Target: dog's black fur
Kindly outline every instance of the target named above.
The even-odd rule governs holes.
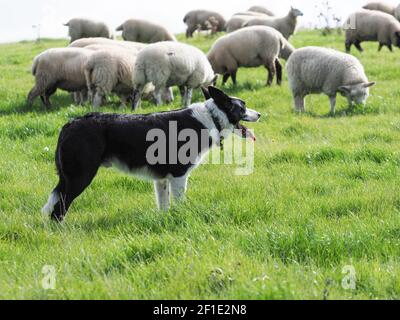
[[[131,171],[145,167],[155,179],[164,179],[168,176],[177,177],[183,177],[196,165],[192,163],[186,164],[179,163],[175,164],[164,164],[150,165],[146,158],[147,149],[155,142],[146,141],[147,133],[153,129],[161,129],[169,138],[169,122],[176,121],[178,132],[185,129],[195,130],[201,137],[201,130],[208,129],[193,116],[193,110],[189,108],[171,112],[158,113],[146,115],[127,115],[92,113],[72,121],[63,127],[60,135],[56,152],[56,166],[60,180],[53,193],[57,195],[57,201],[51,214],[53,219],[57,221],[63,220],[72,203],[91,183],[101,166],[109,163],[116,159]],[[246,107],[241,100],[229,97],[219,90],[210,86],[208,90],[204,90],[205,98],[212,98],[214,102],[227,116],[231,125],[238,125],[246,113]],[[213,142],[210,135],[208,146],[202,146],[200,140],[198,148],[201,153],[205,149],[209,149]],[[187,142],[177,142],[178,150]]]

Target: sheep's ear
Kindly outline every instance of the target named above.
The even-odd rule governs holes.
[[[364,88],[368,88],[376,85],[376,82],[371,82],[364,84]]]
[[[349,86],[342,86],[338,88],[339,92],[344,93],[342,94],[347,94],[351,92],[351,87]]]
[[[223,108],[229,104],[230,100],[229,96],[227,96],[224,92],[213,86],[209,86],[211,87],[208,87],[208,91],[211,97],[217,105],[218,107]]]
[[[211,99],[211,97],[209,91],[208,92],[207,88],[203,87],[201,87],[202,92],[204,96],[205,100],[207,100]]]

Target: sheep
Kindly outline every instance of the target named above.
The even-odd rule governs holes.
[[[81,38],[98,37],[111,39],[113,36],[109,28],[105,23],[98,21],[80,18],[71,19],[68,23],[63,25],[69,27],[69,35],[71,39],[71,43]]]
[[[287,68],[289,83],[294,99],[296,111],[305,112],[305,96],[314,93],[323,93],[329,96],[331,108],[331,114],[335,114],[337,92],[341,94],[347,98],[350,108],[355,104],[365,104],[369,94],[369,88],[376,84],[373,82],[369,82],[362,65],[359,60],[351,55],[347,54],[331,49],[316,47],[304,47],[306,48],[297,49],[290,57],[287,64]]]
[[[216,78],[212,68],[204,53],[200,50],[192,46],[181,43],[168,41],[152,44],[139,52],[133,73],[134,97],[133,109],[135,110],[139,105],[143,89],[146,84],[152,82],[155,88],[156,105],[162,104],[161,95],[163,88],[175,86],[179,87],[182,98],[182,103],[183,107],[188,107],[191,103],[193,90],[202,86],[207,86],[215,82]]]
[[[238,67],[252,67],[265,66],[268,71],[268,75],[267,86],[271,85],[276,73],[277,75],[277,82],[280,86],[282,79],[282,67],[279,61],[279,55],[282,49],[287,42],[279,32],[271,27],[261,26],[255,26],[235,31],[232,33],[222,37],[215,42],[207,56],[215,73],[223,75],[223,84],[225,85],[230,76],[235,86]]]
[[[116,29],[116,31],[122,31],[122,38],[126,41],[132,41],[146,43],[154,43],[164,41],[177,41],[174,35],[170,33],[167,29],[160,25],[152,23],[147,21],[131,19],[124,22],[121,26]]]
[[[28,95],[28,102],[31,106],[35,99],[40,96],[45,107],[51,107],[50,96],[54,94],[58,88],[70,92],[78,92],[86,90],[86,83],[84,73],[84,67],[93,51],[82,48],[55,48],[53,49],[48,49],[36,57],[33,62],[32,73],[36,81],[35,85]]]
[[[253,6],[247,10],[250,12],[255,12],[264,14],[268,16],[275,16],[275,14],[273,12],[266,8],[262,6]]]
[[[86,47],[94,45],[95,45],[118,46],[126,49],[135,51],[139,51],[144,48],[147,44],[136,42],[131,42],[114,40],[110,39],[100,38],[84,38],[75,41],[68,46],[71,47],[84,48]]]
[[[120,97],[123,106],[126,106],[127,102],[132,101],[133,83],[132,85],[133,72],[137,56],[137,52],[116,47],[110,46],[105,46],[93,45],[86,48],[97,50],[89,58],[85,65],[84,70],[88,91],[93,103],[93,107],[97,108],[102,105],[107,95],[114,93]],[[173,91],[169,88],[163,92],[163,99],[169,104],[173,99]],[[145,93],[148,98],[154,91],[154,87],[150,85],[145,88]]]
[[[225,31],[225,26],[226,22],[223,16],[217,12],[205,10],[194,10],[186,14],[183,21],[187,26],[186,37],[191,38],[196,30],[199,29],[203,31],[208,30],[215,27],[215,33],[218,32]]]
[[[378,11],[379,11],[395,16],[396,8],[397,7],[393,5],[385,2],[379,1],[375,2],[371,2],[364,6],[363,5],[363,9]]]
[[[261,18],[255,18],[245,22],[241,27],[246,27],[258,25],[263,25],[272,27],[278,30],[287,40],[294,34],[296,29],[299,16],[303,16],[303,13],[299,10],[292,7],[287,16],[280,18],[271,17]]]
[[[291,44],[284,38],[283,37],[284,42],[283,43],[283,47],[280,52],[279,57],[280,58],[284,59],[286,61],[288,60],[292,53],[296,50],[294,46]]]
[[[262,17],[262,18],[266,17],[265,15],[256,13],[252,13],[248,12],[250,13],[238,13],[233,16],[227,21],[226,26],[226,32],[231,33],[240,29],[241,29],[246,22],[251,20],[255,18],[256,17]]]
[[[382,50],[383,46],[387,46],[391,52],[393,49],[393,45],[400,48],[400,22],[390,15],[379,11],[364,10],[363,9],[351,14],[346,23],[346,38],[345,42],[346,52],[349,53],[353,44],[360,52],[364,51],[360,44],[365,41],[375,41],[379,42],[378,52]]]

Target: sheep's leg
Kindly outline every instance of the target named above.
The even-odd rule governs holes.
[[[81,100],[80,93],[78,92],[74,92],[73,94],[73,98],[75,105],[81,105]]]
[[[134,89],[133,93],[132,94],[132,111],[133,111],[137,110],[140,106],[141,101],[141,97],[143,88],[138,88],[140,89]]]
[[[50,96],[46,94],[41,96],[42,102],[46,109],[51,108],[51,103],[49,97]]]
[[[351,51],[352,42],[350,41],[346,41],[345,43],[346,53],[350,53]]]
[[[127,104],[129,100],[129,96],[122,94],[120,96],[119,94],[120,101],[121,99],[121,104],[120,109],[122,110],[126,108],[127,106]]]
[[[229,73],[225,73],[223,76],[223,81],[222,85],[225,86],[231,75]]]
[[[277,73],[277,84],[280,85],[281,85],[282,81],[282,66],[278,58],[277,60],[276,58],[275,65]]]
[[[335,115],[336,105],[336,95],[331,96],[329,97],[330,99],[330,109],[331,107],[330,113],[332,116]]]
[[[28,96],[27,101],[30,106],[32,105],[35,99],[39,96],[40,96],[40,93],[36,85],[29,93]]]
[[[193,88],[188,88],[187,86],[186,91],[186,95],[184,99],[183,100],[183,107],[187,107],[186,108],[190,106],[191,104],[193,92]]]
[[[182,100],[184,100],[186,96],[187,92],[187,88],[184,86],[180,86],[179,89]]]
[[[356,48],[361,52],[363,52],[364,51],[362,47],[361,46],[361,42],[358,40],[357,40],[354,45],[355,45]]]
[[[174,95],[173,91],[171,87],[167,88],[166,87],[163,91],[163,101],[167,104],[169,104],[173,102],[174,100]]]
[[[268,64],[266,67],[268,71],[268,75],[267,86],[271,86],[276,73],[276,68],[274,63],[270,63],[272,64]]]
[[[97,88],[93,101],[93,108],[96,109],[97,109],[102,105],[104,96],[100,90],[98,89]]]
[[[156,99],[156,104],[157,106],[161,106],[163,104],[162,97],[162,88],[156,88],[154,93],[155,101]]]
[[[384,45],[381,43],[379,43],[378,52],[382,52],[381,51]]]
[[[193,34],[196,30],[196,28],[192,27],[188,27],[186,34],[187,39],[188,38],[192,38],[193,36]]]
[[[296,111],[301,112],[305,112],[305,97],[303,96],[295,96],[295,107]]]
[[[393,48],[391,44],[388,44],[387,46],[391,52],[393,52]]]
[[[235,86],[237,85],[237,70],[233,71],[232,70],[231,75],[232,81]]]

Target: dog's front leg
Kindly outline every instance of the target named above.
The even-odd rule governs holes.
[[[158,206],[161,211],[168,211],[170,207],[170,184],[168,180],[161,180],[159,181],[155,181],[155,189],[157,200]]]
[[[175,201],[180,202],[184,200],[187,189],[188,180],[188,176],[183,176],[185,177],[175,178],[171,178],[170,180],[172,193]]]

